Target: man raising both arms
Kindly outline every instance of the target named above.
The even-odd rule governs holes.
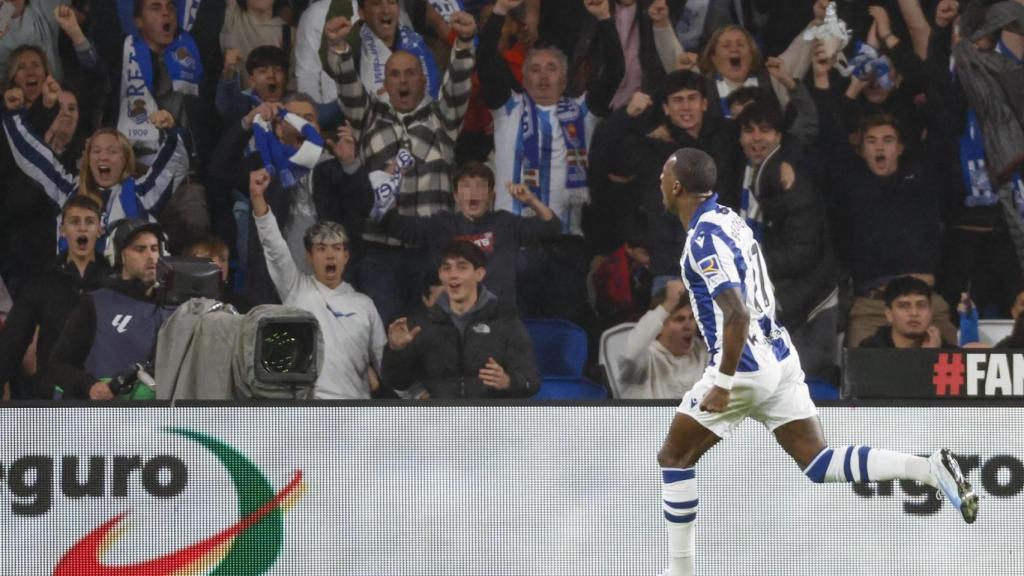
[[[688,232],[681,261],[682,276],[710,355],[704,376],[683,398],[658,456],[663,482],[663,511],[668,525],[670,562],[667,576],[692,576],[694,572],[695,541],[694,524],[698,502],[694,465],[707,450],[730,433],[748,416],[762,422],[813,482],[871,482],[905,478],[939,488],[970,524],[977,518],[978,499],[950,452],[942,448],[926,458],[862,446],[846,446],[834,449],[826,445],[814,405],[808,393],[798,356],[786,330],[775,322],[773,287],[766,273],[764,259],[751,230],[735,212],[718,204],[713,190],[717,175],[713,158],[695,148],[679,149],[665,162],[660,179],[665,210],[678,217]]]

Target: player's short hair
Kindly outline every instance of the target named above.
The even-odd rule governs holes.
[[[312,253],[312,249],[315,244],[330,244],[341,242],[347,250],[349,246],[349,238],[345,229],[341,224],[331,221],[317,221],[307,229],[303,237],[303,243],[307,253]]]
[[[923,296],[930,302],[933,291],[931,287],[927,283],[920,279],[912,276],[903,276],[891,280],[887,285],[883,293],[883,298],[887,308],[891,308],[896,299],[904,296],[913,295],[919,295]]]
[[[681,148],[674,153],[675,162],[672,169],[675,177],[688,194],[705,195],[710,194],[714,188],[717,177],[717,169],[713,158],[705,152],[695,148]]]
[[[223,239],[217,236],[212,235],[208,235],[198,239],[186,247],[184,251],[184,255],[194,257],[202,255],[217,256],[227,260],[229,256],[229,248]]]
[[[76,194],[67,199],[61,211],[61,222],[63,222],[71,208],[77,208],[91,211],[97,216],[101,216],[101,209],[98,203],[92,198],[83,194]]]
[[[493,192],[495,185],[495,177],[491,168],[483,163],[475,161],[470,161],[461,165],[456,169],[454,181],[457,188],[459,182],[465,178],[470,178],[474,177],[484,179],[488,184],[488,188]]]
[[[287,72],[290,66],[289,57],[287,53],[280,47],[269,45],[262,45],[253,49],[246,58],[245,65],[246,72],[251,75],[255,69],[264,67],[273,66],[281,67]]]
[[[778,105],[770,100],[763,99],[759,100],[755,100],[744,108],[737,118],[738,124],[741,130],[753,126],[758,126],[767,125],[777,132],[782,132],[783,124],[783,118],[782,113]]]
[[[440,267],[446,260],[462,258],[466,260],[475,268],[485,268],[487,259],[486,255],[481,248],[471,241],[462,239],[457,239],[449,242],[442,248],[438,263]]]
[[[700,94],[702,98],[706,98],[706,80],[698,74],[689,70],[676,70],[666,75],[659,86],[658,101],[663,105],[667,103],[668,99],[671,95],[683,90],[691,90],[696,91]]]

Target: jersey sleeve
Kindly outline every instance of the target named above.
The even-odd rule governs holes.
[[[716,226],[702,224],[695,229],[689,241],[689,251],[690,265],[705,283],[713,299],[723,291],[730,288],[740,288],[742,283],[733,252],[728,243],[723,238],[723,232]]]

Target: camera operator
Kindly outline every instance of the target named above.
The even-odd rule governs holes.
[[[164,236],[160,225],[142,220],[121,220],[115,224],[111,235],[116,275],[107,286],[96,290],[83,297],[68,319],[54,347],[46,376],[49,386],[64,389],[64,397],[109,400],[115,396],[107,380],[136,363],[144,363],[152,357],[159,328],[175,309],[157,303],[157,262],[163,250]]]

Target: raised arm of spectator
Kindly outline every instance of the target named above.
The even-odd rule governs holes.
[[[479,40],[477,73],[479,78],[481,91],[486,106],[493,111],[504,106],[512,95],[514,89],[519,88],[518,84],[498,50],[503,28],[508,12],[522,4],[524,0],[496,0],[493,11],[481,31]]]
[[[409,398],[417,396],[410,393],[417,389],[416,383],[426,372],[422,367],[422,359],[427,350],[426,340],[418,337],[422,329],[421,327],[410,327],[408,319],[403,317],[392,322],[387,329],[388,344],[384,349],[381,375],[384,382],[395,390],[400,396]]]
[[[297,27],[294,50],[295,75],[298,91],[309,95],[322,104],[331,102],[338,98],[334,82],[324,74],[324,69],[321,64],[320,51],[326,15],[332,2],[322,0],[310,3],[302,13]]]
[[[644,314],[629,332],[625,345],[619,355],[619,381],[624,385],[643,385],[650,356],[650,345],[654,342],[661,331],[665,322],[673,312],[682,298],[685,294],[685,287],[681,280],[670,280],[665,287],[665,301]]]
[[[282,301],[286,301],[287,297],[294,289],[299,280],[300,275],[287,244],[281,233],[278,223],[264,196],[271,182],[271,175],[264,169],[249,173],[250,184],[248,188],[258,235],[262,246],[269,274]]]
[[[586,100],[589,111],[597,117],[607,117],[611,112],[610,107],[612,99],[625,73],[624,55],[609,5],[610,0],[584,0],[588,11],[599,20],[595,41],[599,43],[599,51],[601,64],[599,73],[591,75],[587,82]]]
[[[914,52],[922,62],[927,56],[927,52],[931,30],[928,20],[922,8],[919,0],[898,0],[898,5],[909,32]]]
[[[8,113],[3,118],[4,131],[12,158],[20,169],[30,178],[39,184],[47,196],[59,209],[67,199],[78,190],[78,176],[68,173],[60,161],[42,139],[27,127],[24,115]],[[51,76],[46,82],[43,96],[39,99],[52,98],[55,103],[54,91],[59,97],[60,87]],[[12,91],[17,89],[10,89],[5,95],[5,106],[10,107],[8,103]]]
[[[91,350],[96,328],[96,314],[95,305],[90,295],[85,295],[80,299],[79,303],[68,317],[51,353],[51,357],[44,376],[50,389],[62,388],[66,397],[77,398],[88,398],[92,389],[97,383],[97,378],[82,369]]]
[[[792,125],[787,129],[787,134],[798,140],[801,145],[806,146],[813,144],[816,140],[818,135],[818,117],[814,101],[804,84],[795,80],[786,69],[784,64],[780,58],[772,57],[767,59],[765,66],[774,82],[778,82],[785,88],[790,104],[796,112],[796,116]]]
[[[334,79],[339,100],[358,140],[368,127],[366,121],[373,96],[366,92],[355,68],[352,49],[346,38],[352,29],[352,23],[343,15],[325,22],[324,32],[328,45],[324,70]]]
[[[220,78],[218,79],[215,98],[215,107],[224,124],[229,124],[236,121],[245,115],[249,108],[248,103],[248,98],[243,94],[239,69],[243,62],[242,52],[234,47],[226,51],[224,57],[224,66]]]
[[[667,0],[653,0],[648,8],[648,15],[651,19],[655,46],[665,74],[675,71],[679,58],[685,51],[676,34],[671,22]]]
[[[526,244],[536,240],[548,239],[560,235],[562,227],[560,220],[555,213],[536,196],[526,185],[507,182],[506,187],[509,193],[513,198],[534,211],[536,217],[519,217],[515,219],[515,233],[520,244]]]
[[[33,298],[23,295],[15,301],[0,331],[0,383],[11,381],[16,374],[26,351],[32,342],[35,331],[41,320],[41,314]]]
[[[800,31],[794,38],[785,51],[777,57],[784,63],[784,69],[788,71],[791,77],[798,79],[802,79],[810,68],[812,57],[812,42],[804,38],[804,31]],[[807,27],[819,24],[824,20],[828,0],[816,0],[813,7],[814,17]],[[785,106],[789,99],[789,92],[783,85],[773,78],[773,89],[781,105]]]
[[[871,6],[868,10],[874,21],[874,26],[879,46],[883,52],[888,54],[895,68],[903,77],[903,89],[913,92],[917,91],[921,85],[922,76],[921,72],[923,59],[905,45],[898,36],[893,33],[888,13],[882,6]]]
[[[162,131],[163,141],[154,161],[146,173],[136,180],[135,191],[145,209],[151,213],[157,213],[159,209],[170,197],[173,190],[187,176],[189,168],[189,153],[179,131],[174,129],[174,118],[166,110],[160,110],[149,117],[153,125]]]
[[[456,12],[451,17],[450,26],[457,36],[448,69],[441,90],[440,99],[437,103],[439,113],[452,140],[457,136],[469,102],[469,97],[472,86],[472,76],[474,64],[473,38],[476,32],[476,24],[473,16],[465,12]]]

